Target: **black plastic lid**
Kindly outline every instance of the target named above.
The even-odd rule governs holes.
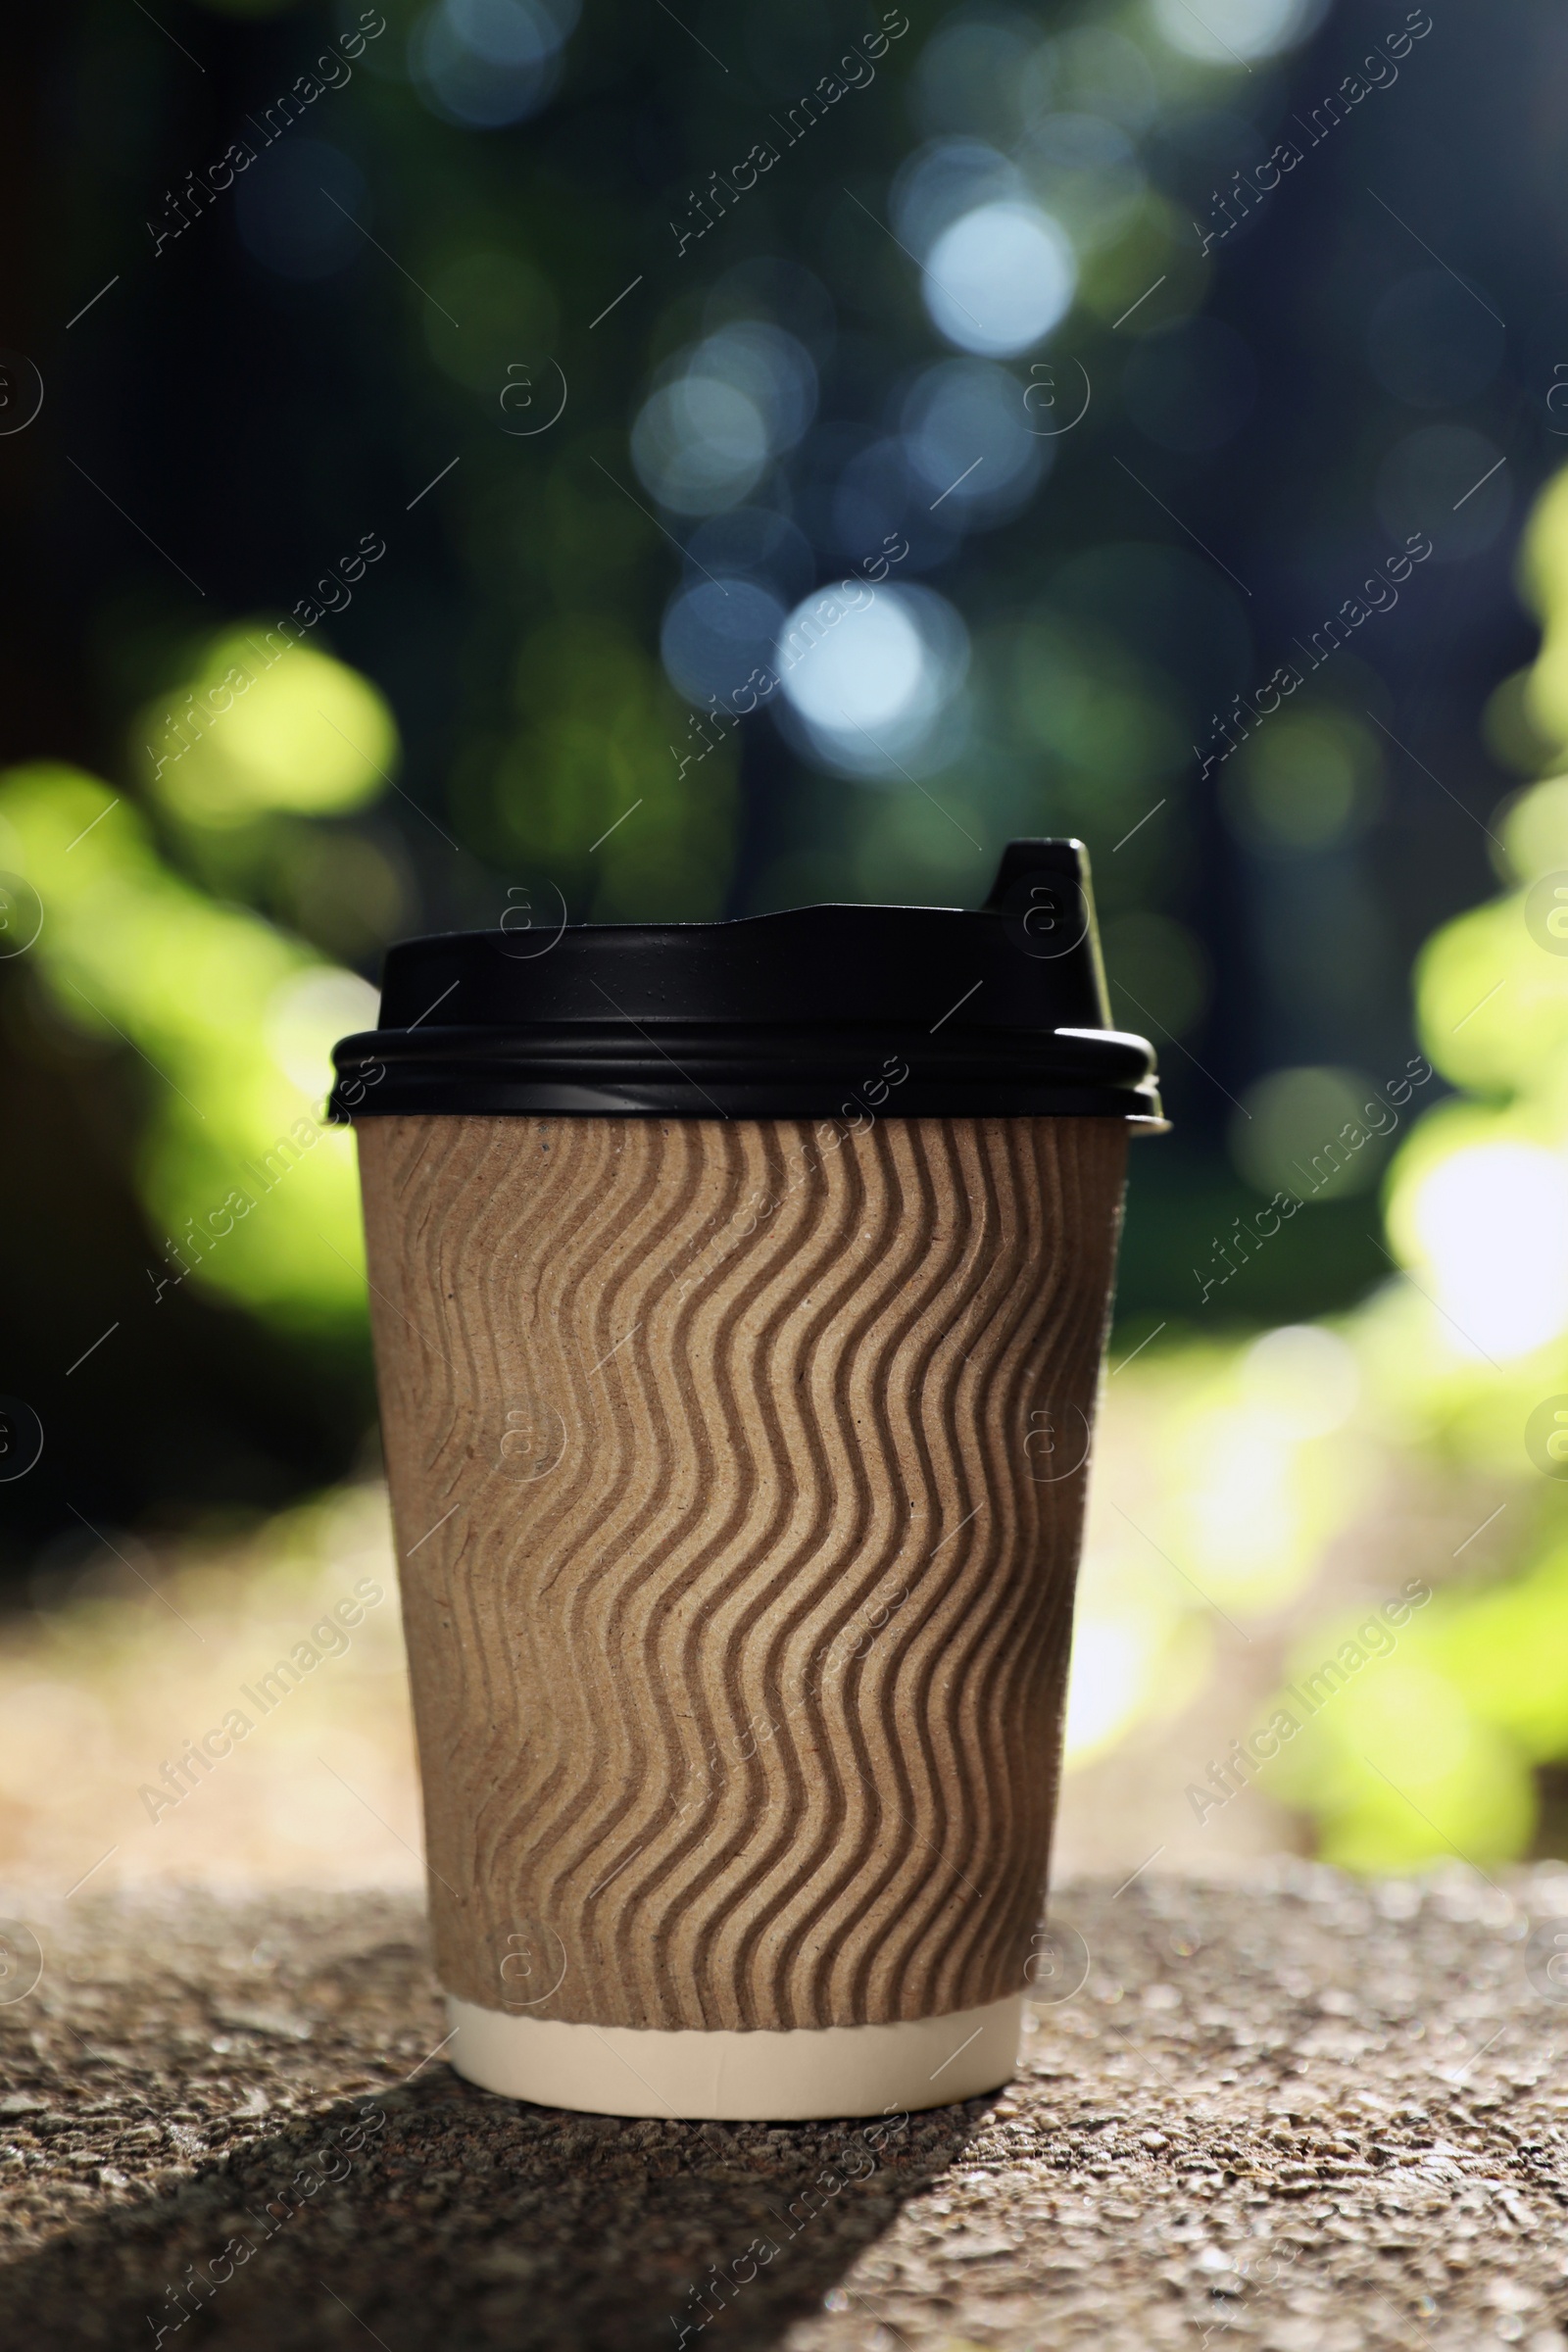
[[[414,1113],[857,1118],[870,1106],[901,1115],[1099,1115],[1162,1126],[1151,1046],[1110,1026],[1085,851],[1078,841],[1037,840],[1010,843],[987,906],[978,910],[825,905],[725,922],[582,926],[441,935],[395,945],[386,956],[379,1030],[347,1038],[335,1049],[334,1119]]]

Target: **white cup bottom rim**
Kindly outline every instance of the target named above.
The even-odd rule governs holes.
[[[1004,2085],[1016,2072],[1023,1995],[1019,1992],[978,2007],[915,2021],[817,2029],[672,2032],[549,2020],[492,2010],[448,1994],[449,2042],[443,2053],[458,2072],[486,2089],[534,2103],[607,2115],[697,2120],[780,2122],[888,2115],[956,2103]]]

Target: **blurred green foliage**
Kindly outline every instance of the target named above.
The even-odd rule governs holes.
[[[1504,1577],[1447,1584],[1399,1634],[1396,1654],[1348,1682],[1269,1768],[1267,1785],[1312,1815],[1325,1857],[1364,1870],[1405,1866],[1454,1853],[1486,1863],[1527,1851],[1539,1826],[1538,1770],[1568,1762],[1568,779],[1552,773],[1519,792],[1501,811],[1499,849],[1511,889],[1443,927],[1421,950],[1414,984],[1423,1049],[1458,1093],[1427,1112],[1395,1156],[1385,1187],[1389,1237],[1418,1288],[1401,1298],[1376,1298],[1347,1330],[1362,1350],[1371,1407],[1437,1475],[1453,1463],[1492,1475],[1513,1519]],[[1523,683],[1548,767],[1568,760],[1568,701],[1556,683],[1568,635],[1568,471],[1538,501],[1524,544],[1522,578],[1544,624],[1542,651]],[[1354,1627],[1326,1624],[1303,1645],[1295,1667],[1309,1672]]]
[[[149,1282],[192,1280],[301,1332],[364,1319],[363,1256],[351,1137],[319,1123],[323,1058],[337,1035],[374,1020],[374,992],[249,911],[214,900],[163,858],[136,808],[90,777],[66,768],[32,767],[0,778],[0,857],[31,882],[47,911],[33,954],[58,1018],[111,1052],[127,1043],[162,1080],[139,1143],[134,1178],[160,1261]]]

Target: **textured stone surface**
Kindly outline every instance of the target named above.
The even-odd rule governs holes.
[[[201,1894],[3,1902],[42,1942],[42,1979],[0,2006],[0,2144],[6,2188],[0,2261],[0,2341],[37,2348],[173,2343],[466,2352],[466,2347],[635,2347],[710,2340],[801,2352],[1239,2345],[1273,2352],[1521,2344],[1526,2352],[1564,2352],[1568,2006],[1554,1999],[1529,1921],[1568,1917],[1568,1875],[1556,1868],[1497,1888],[1473,1874],[1371,1889],[1293,1862],[1237,1886],[1163,1881],[1066,1889],[1056,1905],[1089,1949],[1082,1989],[1037,2017],[1017,2082],[999,2097],[876,2128],[627,2124],[516,2106],[468,2088],[447,2071],[419,1907],[403,1894],[219,1900]],[[222,2275],[177,2330],[174,2285]]]
[[[473,2003],[553,2019],[662,2029],[833,2027],[940,2015],[987,2004],[1019,1988],[1046,1878],[1092,1414],[1119,1215],[1128,1130],[1113,1118],[883,1119],[855,1139],[801,1121],[406,1117],[365,1121],[360,1136],[383,1430],[398,1537],[442,1982]]]

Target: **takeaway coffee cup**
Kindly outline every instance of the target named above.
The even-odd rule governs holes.
[[[375,1348],[423,1784],[431,1914],[457,2069],[494,2091],[623,2115],[779,2119],[878,2113],[965,2099],[1009,2078],[1048,1866],[1092,1414],[1109,1303],[1128,1132],[1161,1123],[1149,1047],[1110,1029],[1081,847],[1015,842],[982,910],[826,906],[722,923],[561,928],[545,954],[507,932],[414,940],[388,954],[379,1029],[339,1046],[334,1111],[359,1127]]]

